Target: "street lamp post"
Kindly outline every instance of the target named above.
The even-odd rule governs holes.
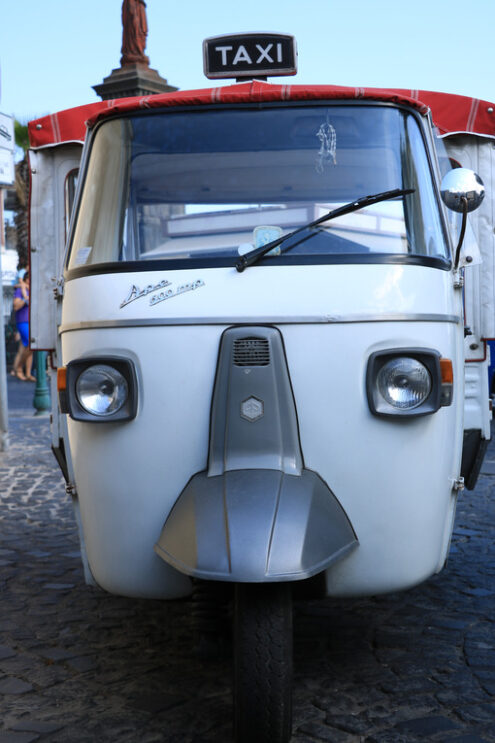
[[[46,371],[46,361],[47,351],[36,351],[34,355],[34,361],[36,372],[36,383],[33,402],[33,405],[36,410],[35,415],[40,415],[47,414],[51,407],[51,402]]]

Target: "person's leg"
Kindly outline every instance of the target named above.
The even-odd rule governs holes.
[[[25,359],[25,372],[27,380],[32,381],[36,381],[36,379],[31,373],[32,369],[33,357],[33,351],[27,349],[28,353]]]
[[[22,381],[26,381],[27,377],[25,374],[25,365],[27,354],[29,353],[29,349],[23,346],[21,353],[21,355],[16,373],[16,377]]]
[[[17,376],[18,371],[20,371],[20,364],[24,347],[21,340],[19,339],[18,349],[13,363],[13,367],[11,373],[12,375]]]
[[[20,334],[22,347],[21,354],[16,371],[16,377],[24,381],[27,379],[23,372],[23,368],[26,362],[27,357],[31,352],[28,347],[29,345],[29,333],[28,322],[24,323],[18,323],[18,330]]]

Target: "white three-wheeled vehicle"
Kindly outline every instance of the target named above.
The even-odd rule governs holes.
[[[495,336],[492,196],[495,129],[493,107],[471,99],[423,92],[278,85],[253,79],[223,87],[96,103],[31,122],[31,347],[50,350],[58,373],[53,388],[53,446],[74,502],[87,581],[113,594],[174,600],[213,583],[233,584],[235,740],[284,743],[291,735],[291,588],[302,580],[322,597],[356,597],[410,588],[442,569],[447,557],[457,497],[464,484],[473,487],[490,432],[485,338]],[[210,77],[282,74],[294,70],[283,61],[294,47],[291,38],[253,35],[209,40],[205,47],[205,68]]]

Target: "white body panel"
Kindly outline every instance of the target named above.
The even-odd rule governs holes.
[[[108,591],[139,596],[178,596],[188,590],[187,580],[163,563],[153,552],[153,545],[172,506],[189,479],[207,466],[210,407],[221,333],[231,324],[275,324],[282,333],[298,417],[302,452],[306,467],[318,473],[337,496],[353,525],[360,543],[358,549],[326,573],[329,595],[360,595],[389,591],[414,585],[442,567],[448,547],[455,505],[452,485],[458,476],[462,443],[463,357],[460,291],[453,291],[451,273],[421,266],[376,265],[275,266],[251,268],[241,275],[230,269],[100,275],[72,280],[66,284],[61,331],[63,364],[82,356],[115,353],[133,358],[138,372],[139,402],[137,418],[127,423],[97,425],[69,420],[68,432],[89,564],[96,581]],[[366,397],[365,375],[368,356],[376,350],[405,347],[433,348],[454,361],[454,405],[414,420],[383,420],[371,415]],[[119,308],[133,287],[154,286],[169,280],[170,298],[150,305],[150,299],[164,289],[153,291]],[[198,287],[177,293],[179,286]]]
[[[495,190],[495,149],[493,139],[467,134],[462,134],[444,138],[444,142],[450,157],[456,160],[464,167],[474,170],[481,178],[485,186],[486,194],[481,206],[469,215],[469,222],[481,254],[482,262],[465,268],[464,302],[465,308],[465,324],[472,333],[465,338],[466,380],[465,415],[464,430],[480,430],[483,438],[489,440],[491,436],[490,424],[491,416],[489,405],[489,386],[488,371],[489,361],[485,339],[495,338]]]
[[[424,318],[444,320],[448,317],[462,323],[461,292],[453,292],[450,272],[418,266],[396,265],[360,265],[276,266],[276,257],[273,266],[255,267],[240,274],[233,268],[204,269],[101,274],[74,280],[67,284],[62,319],[62,331],[83,327],[85,323],[103,325],[152,323],[189,324],[229,324],[239,322],[319,323],[396,320],[417,321]],[[129,296],[133,287],[149,292],[121,307]],[[173,295],[158,303],[155,298],[168,291]],[[159,287],[162,282],[171,282],[165,287],[150,291],[145,288]]]
[[[491,412],[488,404],[489,398],[489,384],[488,373],[489,357],[484,361],[478,362],[465,363],[465,391],[464,430],[480,430],[482,438],[489,440],[491,437],[491,429],[490,425],[491,417]]]
[[[464,134],[444,138],[444,143],[450,156],[459,162],[463,167],[472,169],[480,176],[485,186],[486,194],[481,206],[468,217],[482,256],[482,263],[466,270],[465,300],[466,304],[466,324],[470,326],[474,336],[471,340],[470,345],[476,339],[495,338],[495,197],[495,153],[494,140],[473,135]],[[475,349],[468,352],[467,358],[475,358],[480,355]]]
[[[31,256],[31,303],[35,310],[31,312],[30,323],[31,346],[34,350],[41,349],[55,349],[57,340],[58,308],[55,295],[57,284],[61,276],[69,216],[66,212],[66,180],[69,173],[78,168],[82,150],[81,145],[73,143],[28,153],[31,172],[30,236]]]

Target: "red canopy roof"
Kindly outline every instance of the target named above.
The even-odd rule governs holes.
[[[428,91],[397,89],[359,88],[318,85],[313,86],[273,84],[257,81],[221,87],[188,91],[179,91],[142,97],[124,98],[94,103],[63,111],[30,122],[28,126],[31,147],[35,149],[65,142],[84,141],[87,127],[112,114],[135,111],[145,108],[152,108],[229,103],[317,100],[348,100],[362,99],[407,104],[424,114],[431,109],[434,122],[442,135],[465,132],[495,138],[495,105],[485,101],[468,97]]]

